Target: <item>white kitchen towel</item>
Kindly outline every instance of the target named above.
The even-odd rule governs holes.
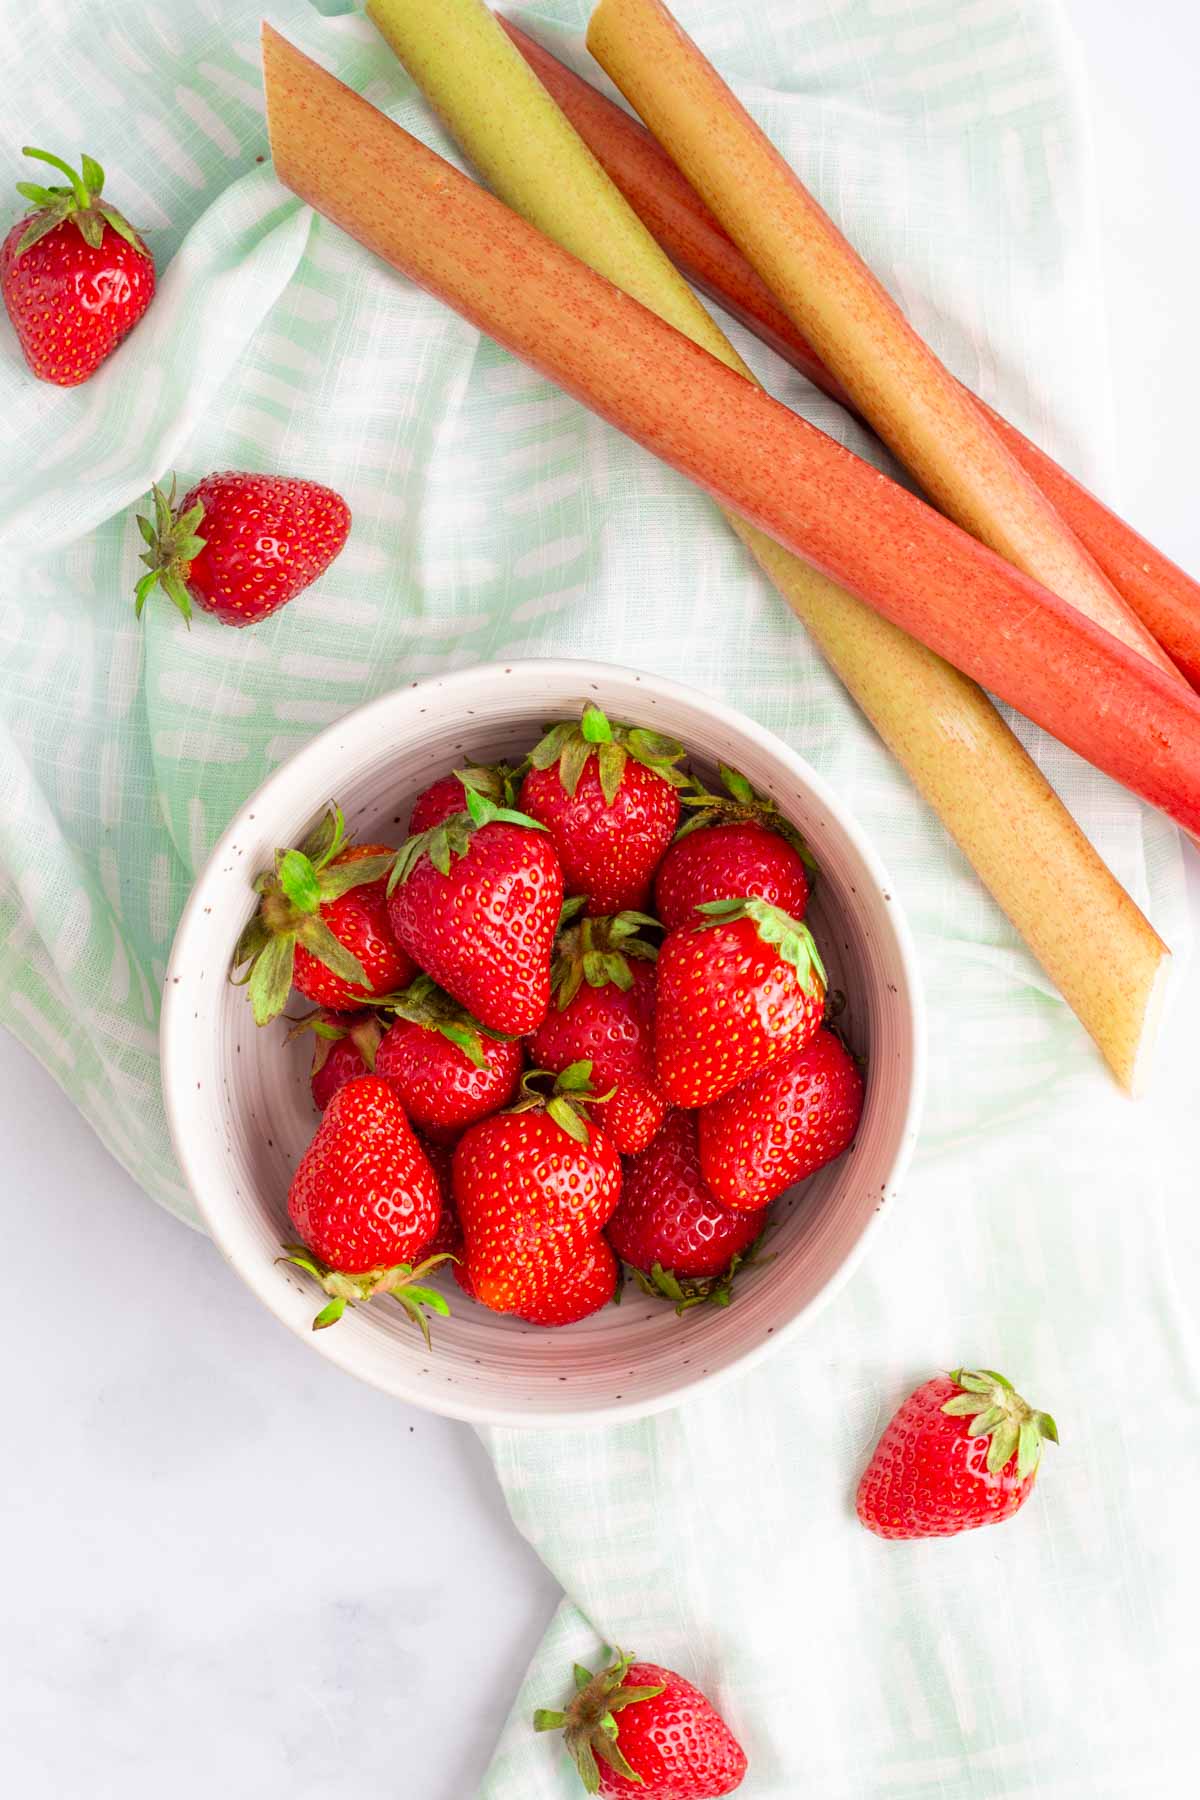
[[[0,0],[11,58],[1,139],[15,179],[24,141],[102,160],[112,196],[149,235],[163,278],[148,319],[92,383],[60,393],[29,379],[6,327],[0,338],[0,793],[0,1015],[52,1071],[148,1193],[194,1223],[162,1122],[155,1035],[163,961],[192,876],[233,810],[291,750],[358,701],[428,673],[500,655],[581,654],[635,664],[717,692],[784,736],[833,783],[875,838],[916,931],[930,1003],[932,1080],[922,1150],[888,1234],[820,1322],[766,1366],[657,1420],[604,1433],[487,1436],[515,1518],[562,1580],[568,1599],[530,1674],[483,1790],[489,1800],[557,1800],[573,1791],[562,1757],[527,1729],[532,1705],[558,1695],[567,1663],[606,1637],[684,1669],[722,1700],[751,1754],[753,1800],[1175,1795],[1190,1789],[1195,1585],[1177,1560],[1190,1528],[1198,1361],[1178,1220],[1195,1199],[1195,1121],[1166,1133],[1117,1096],[1074,1020],[707,501],[309,212],[276,183],[266,159],[257,45],[260,9],[308,52],[445,153],[454,153],[372,27],[344,5],[298,0],[111,0],[85,33],[65,0]],[[1102,491],[1110,491],[1091,191],[1077,79],[1054,0],[677,0],[688,26],[957,373]],[[325,579],[266,625],[241,634],[153,606],[139,628],[130,607],[139,546],[132,510],[154,477],[232,465],[308,474],[340,488],[355,513],[351,543]],[[909,1384],[959,1359],[1000,1365],[1057,1415],[1065,1438],[1021,1522],[945,1545],[883,1546],[854,1523],[849,1496],[872,1437]],[[1187,950],[1178,840],[1163,821],[1020,720],[1016,727],[1113,867],[1181,957]],[[769,354],[733,333],[770,390],[867,455],[867,437]],[[582,69],[586,0],[540,0],[511,10]]]

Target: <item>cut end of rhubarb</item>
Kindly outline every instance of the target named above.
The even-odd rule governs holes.
[[[1152,1072],[1161,1024],[1172,982],[1173,958],[1168,948],[1163,944],[1161,958],[1148,992],[1140,1032],[1133,1046],[1128,1066],[1124,1068],[1112,1065],[1118,1080],[1133,1100],[1142,1098],[1147,1090]]]

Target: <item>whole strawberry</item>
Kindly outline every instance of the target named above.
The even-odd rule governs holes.
[[[464,768],[438,778],[418,796],[413,805],[408,830],[408,836],[421,834],[440,824],[453,815],[466,810],[466,792],[473,791],[498,806],[515,807],[515,770],[503,762],[489,765],[468,764]]]
[[[675,1301],[680,1310],[707,1298],[726,1305],[731,1297],[731,1278],[762,1230],[762,1219],[746,1212],[734,1212],[721,1205],[705,1182],[701,1172],[695,1113],[672,1109],[650,1146],[626,1160],[621,1199],[605,1231],[611,1246],[624,1262],[647,1278],[646,1286]]]
[[[681,797],[690,814],[660,864],[655,879],[655,904],[659,919],[667,929],[699,921],[698,907],[715,900],[750,896],[765,899],[798,921],[804,917],[810,891],[810,873],[815,866],[802,838],[773,802],[757,794],[741,773],[720,764],[725,795],[713,795],[702,788]]]
[[[858,1518],[869,1529],[882,1537],[902,1539],[947,1536],[1010,1518],[1026,1502],[1035,1480],[1044,1439],[1058,1443],[1057,1427],[1050,1415],[1030,1408],[1005,1378],[991,1371],[960,1370],[928,1380],[905,1401],[887,1427],[862,1478],[857,1495]]]
[[[414,1259],[429,1243],[438,1228],[441,1204],[436,1177],[390,1085],[371,1074],[349,1082],[334,1095],[291,1183],[287,1209],[303,1243],[288,1247],[287,1259],[312,1274],[331,1299],[313,1323],[318,1330],[340,1319],[346,1305],[392,1293],[428,1335],[422,1305],[444,1314],[448,1309],[441,1295],[412,1283],[434,1265],[428,1260],[414,1267]]]
[[[430,1239],[413,1254],[422,1259],[436,1257],[461,1258],[464,1247],[462,1228],[453,1194],[453,1146],[427,1137],[419,1137],[419,1141],[436,1179],[441,1202],[441,1211],[436,1231]]]
[[[562,899],[562,874],[548,834],[524,814],[497,806],[468,790],[466,811],[452,816],[428,832],[409,838],[399,853],[389,884],[389,915],[396,938],[416,963],[468,1010],[486,1030],[519,1037],[536,1029],[550,1002],[550,962]]]
[[[289,1039],[310,1032],[314,1040],[310,1082],[314,1105],[323,1112],[336,1092],[349,1081],[374,1070],[376,1053],[383,1034],[383,1024],[376,1014],[369,1011],[347,1014],[322,1011],[301,1020],[289,1034]]]
[[[532,1040],[531,1053],[538,1066],[557,1073],[579,1060],[591,1061],[593,1086],[612,1097],[594,1103],[591,1111],[621,1154],[635,1153],[650,1142],[666,1114],[667,1103],[658,1086],[654,1062],[655,987],[653,961],[658,952],[639,933],[657,922],[642,913],[624,913],[608,919],[586,917],[560,931],[552,974],[554,1002]]]
[[[176,507],[174,477],[168,491],[156,484],[152,490],[153,518],[138,516],[138,526],[148,547],[141,557],[148,571],[137,581],[135,611],[139,617],[149,596],[159,586],[190,623],[193,602],[225,624],[240,627],[258,623],[285,605],[318,578],[342,550],[352,522],[348,506],[334,490],[305,479],[226,470],[205,476]]]
[[[154,262],[141,237],[117,209],[101,197],[105,172],[89,155],[82,158],[80,175],[51,153],[26,147],[23,154],[51,165],[68,177],[69,186],[19,182],[16,188],[34,207],[9,231],[0,250],[0,291],[28,366],[39,379],[70,387],[88,379],[144,315],[157,286]]]
[[[516,1109],[484,1119],[468,1129],[454,1152],[454,1191],[464,1232],[466,1270],[474,1297],[494,1311],[512,1313],[544,1326],[567,1324],[602,1305],[614,1292],[617,1266],[600,1236],[620,1197],[622,1164],[606,1133],[586,1119],[590,1069],[584,1062],[562,1072],[547,1093],[544,1072],[527,1073]]]
[[[452,1140],[473,1122],[507,1105],[515,1097],[525,1060],[519,1041],[491,1036],[427,976],[422,975],[392,1001],[397,1020],[387,1032],[377,1053],[375,1071],[393,1085],[415,1127],[430,1139]]]
[[[245,970],[237,982],[248,986],[257,1024],[266,1024],[281,1012],[293,985],[307,998],[331,1012],[355,1011],[365,999],[376,998],[406,985],[415,972],[412,961],[396,940],[389,923],[386,884],[396,853],[383,845],[347,846],[343,814],[334,806],[300,848],[277,852],[274,868],[260,873],[253,884],[261,897],[259,907],[243,931],[233,954],[233,970]]]
[[[521,807],[549,830],[563,870],[566,895],[587,895],[589,913],[599,916],[646,908],[653,872],[672,838],[679,816],[679,792],[686,779],[673,765],[683,754],[681,746],[654,733],[621,725],[611,726],[599,708],[589,704],[579,722],[556,725],[530,753],[531,768],[521,787]]]
[[[656,1065],[660,1087],[672,1104],[691,1108],[706,1105],[760,1069],[805,1045],[821,1025],[825,999],[825,971],[808,928],[763,900],[749,898],[705,903],[700,909],[705,923],[677,928],[668,934],[659,955],[656,1031]]]
[[[577,1665],[574,1672],[576,1692],[563,1711],[538,1710],[533,1721],[536,1731],[560,1730],[588,1794],[640,1796],[640,1800],[717,1800],[740,1787],[748,1768],[746,1755],[719,1714],[697,1687],[672,1670],[619,1655],[615,1663],[596,1675]]]
[[[707,1184],[726,1207],[756,1212],[794,1183],[803,1180],[841,1155],[852,1141],[861,1116],[864,1082],[853,1058],[833,1031],[823,1027],[800,1049],[787,1055],[701,1109],[698,1118],[700,1161]]]

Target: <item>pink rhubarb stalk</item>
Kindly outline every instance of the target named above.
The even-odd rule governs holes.
[[[852,400],[684,176],[642,124],[568,68],[511,21],[500,20],[506,31],[627,201],[690,281],[834,400],[854,411]],[[974,396],[995,430],[1191,686],[1200,688],[1200,585],[985,402]]]

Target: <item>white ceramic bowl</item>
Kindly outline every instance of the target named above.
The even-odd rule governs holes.
[[[884,872],[861,832],[817,775],[776,737],[708,696],[646,674],[581,661],[535,660],[473,667],[387,694],[330,727],[273,774],[237,815],[200,876],[176,935],[165,987],[161,1042],[166,1103],[178,1158],[212,1236],[239,1275],[272,1312],[322,1355],[399,1398],[472,1421],[537,1427],[610,1422],[668,1407],[690,1391],[755,1362],[808,1319],[854,1267],[889,1204],[913,1147],[923,1088],[923,1013],[912,943]],[[343,806],[350,828],[363,839],[399,842],[413,797],[435,777],[466,759],[516,758],[547,721],[576,714],[590,698],[614,718],[642,723],[683,741],[702,773],[721,761],[737,767],[802,830],[821,867],[809,918],[835,987],[848,996],[840,1024],[868,1064],[865,1113],[852,1151],[776,1203],[775,1261],[742,1275],[732,1307],[698,1307],[683,1315],[629,1287],[622,1303],[565,1330],[544,1330],[489,1313],[446,1284],[454,1314],[434,1323],[432,1352],[399,1308],[385,1301],[348,1311],[335,1327],[313,1334],[316,1288],[300,1273],[275,1261],[288,1229],[286,1198],[292,1173],[317,1124],[307,1081],[310,1046],[286,1043],[284,1023],[256,1030],[246,996],[224,980],[231,950],[252,907],[250,880],[280,846],[298,842],[332,795]]]

